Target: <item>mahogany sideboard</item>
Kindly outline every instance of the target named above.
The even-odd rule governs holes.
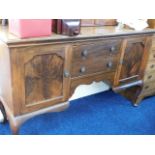
[[[104,27],[85,27],[81,29],[81,35],[71,37],[54,34],[50,37],[46,37],[25,39],[20,39],[9,33],[7,27],[0,27],[0,107],[5,119],[9,121],[11,129],[13,134],[17,134],[20,126],[28,119],[37,115],[49,112],[58,112],[66,109],[69,105],[69,99],[80,84],[90,84],[94,81],[98,82],[103,81],[107,82],[114,91],[119,93],[128,98],[136,106],[144,97],[155,94],[155,36],[154,38],[155,30],[151,29],[147,29],[140,31],[136,31],[128,29],[123,29],[119,30],[116,26],[108,26]]]

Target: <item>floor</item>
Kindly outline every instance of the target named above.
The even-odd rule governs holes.
[[[155,135],[155,97],[151,97],[146,99],[142,101],[139,107],[133,107],[131,103],[122,96],[111,91],[107,91],[98,94],[71,101],[70,108],[63,112],[59,113],[50,113],[41,115],[31,119],[24,123],[20,129],[20,134],[23,135],[83,135],[90,135],[88,134],[95,135]],[[11,134],[10,129],[8,123],[4,125],[0,124],[0,134],[4,134],[6,135]]]

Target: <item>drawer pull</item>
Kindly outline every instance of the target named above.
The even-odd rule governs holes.
[[[84,57],[88,56],[88,51],[86,50],[85,49],[82,53],[83,58]]]
[[[86,68],[85,67],[81,67],[80,70],[81,73],[85,73],[86,72]]]
[[[153,56],[155,59],[155,54]]]
[[[111,52],[114,52],[116,49],[113,45],[110,49]]]
[[[64,77],[68,78],[69,76],[70,78],[70,74],[68,70],[65,70],[64,73]]]
[[[149,68],[154,68],[155,65],[154,64],[150,66],[152,67]]]
[[[152,77],[152,75],[148,76],[148,79],[151,79]]]
[[[112,62],[108,62],[107,65],[108,68],[112,68],[113,64]]]
[[[145,89],[148,89],[149,87],[150,86],[145,86]]]

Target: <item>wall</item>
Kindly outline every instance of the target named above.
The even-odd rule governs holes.
[[[88,85],[81,85],[78,87],[76,89],[73,95],[70,99],[71,100],[77,99],[83,97],[94,94],[99,93],[104,91],[109,90],[110,87],[108,85],[101,81],[102,82],[97,82],[99,83],[93,82],[92,84]]]

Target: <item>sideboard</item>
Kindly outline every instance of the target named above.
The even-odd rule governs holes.
[[[4,116],[5,120],[8,120],[13,134],[17,134],[21,125],[28,119],[37,115],[49,112],[59,112],[66,109],[69,105],[69,99],[73,94],[78,85],[85,84],[90,84],[95,81],[96,82],[104,81],[109,84],[113,91],[119,93],[129,99],[136,106],[144,97],[155,94],[155,36],[154,38],[155,30],[151,29],[147,29],[140,31],[136,31],[128,29],[121,29],[121,30],[114,26],[106,26],[104,27],[82,27],[80,35],[71,37],[54,34],[49,37],[22,39],[20,39],[9,33],[7,27],[0,27],[0,104],[0,108]]]

